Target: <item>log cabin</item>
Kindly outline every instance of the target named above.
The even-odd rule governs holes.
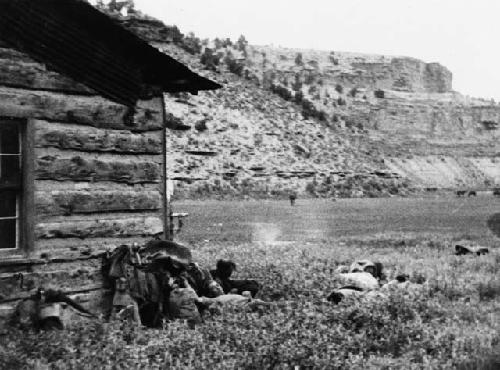
[[[122,244],[142,243],[156,235],[168,236],[165,135],[168,129],[180,124],[165,110],[164,93],[188,92],[195,94],[199,91],[217,89],[220,85],[193,72],[186,66],[153,47],[83,0],[0,0],[0,306],[6,307],[27,296],[34,287],[50,285],[72,294],[88,294],[100,289],[100,266],[99,253]]]

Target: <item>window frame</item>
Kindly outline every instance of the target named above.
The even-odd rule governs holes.
[[[19,128],[20,142],[21,168],[21,189],[19,193],[20,201],[16,201],[18,209],[17,218],[16,238],[18,241],[16,248],[0,249],[0,260],[7,259],[27,258],[34,249],[34,185],[34,123],[31,119],[23,118],[0,116],[0,125],[4,122],[11,121],[17,123]]]

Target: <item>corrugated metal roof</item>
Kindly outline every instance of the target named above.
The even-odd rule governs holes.
[[[153,47],[83,0],[0,0],[0,38],[13,47],[27,53],[35,59],[46,64],[49,68],[85,84],[109,99],[131,107],[145,93],[145,85],[159,87],[165,92],[177,92],[186,91],[194,93],[200,90],[220,89],[220,85],[195,73],[184,65]]]

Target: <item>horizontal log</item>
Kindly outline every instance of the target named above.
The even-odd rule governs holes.
[[[80,238],[50,239],[37,240],[35,252],[31,253],[33,257],[39,257],[43,256],[50,263],[57,263],[57,260],[64,259],[70,260],[71,259],[88,258],[99,255],[104,252],[112,250],[121,245],[132,245],[135,243],[142,246],[153,238],[150,236],[126,236],[122,237],[98,238],[92,238],[84,240]]]
[[[10,58],[6,59],[0,58],[0,85],[38,90],[42,90],[66,92],[74,94],[93,95],[98,95],[96,92],[82,84],[75,81],[58,73],[47,70],[44,65],[36,62],[22,61]]]
[[[154,99],[147,101],[139,101],[134,113],[127,107],[110,101],[100,96],[82,96],[51,92],[26,90],[16,88],[0,87],[0,116],[4,116],[24,118],[36,118],[59,122],[68,122],[110,129],[122,129],[136,131],[160,130],[162,126],[162,118],[160,100]]]
[[[104,181],[110,181],[129,184],[146,183],[159,183],[161,171],[159,164],[153,161],[155,158],[147,158],[152,156],[144,156],[136,158],[136,156],[128,156],[124,157],[120,156],[102,155],[96,156],[82,155],[53,151],[49,151],[45,152],[41,151],[36,159],[35,172],[35,178],[39,180],[74,181],[89,181],[93,182]]]
[[[112,152],[117,153],[137,153],[160,154],[162,150],[160,131],[153,133],[138,133],[134,134],[124,130],[108,130],[68,124],[53,123],[36,119],[35,124],[35,139],[36,147],[53,147],[61,149],[66,149],[84,151]]]
[[[37,191],[35,194],[36,214],[39,216],[52,215],[66,215],[92,213],[127,211],[154,210],[161,208],[161,195],[159,191],[59,191],[43,192]]]
[[[158,191],[160,187],[159,183],[129,184],[105,181],[101,182],[80,182],[82,181],[75,182],[67,181],[37,180],[35,186],[36,184],[35,190],[38,191],[118,191]],[[144,160],[146,158],[140,157]]]
[[[47,266],[65,264],[75,262],[81,265],[91,260],[99,260],[104,252],[111,251],[121,245],[130,245],[137,244],[142,246],[152,239],[151,236],[143,237],[136,237],[102,238],[94,238],[83,240],[79,238],[55,239],[46,239],[38,240],[36,244],[36,248],[29,258],[0,260],[0,274],[33,271],[39,265]]]
[[[38,223],[35,227],[35,239],[42,239],[65,238],[79,238],[83,239],[88,238],[118,237],[135,236],[151,236],[162,232],[162,219],[156,215],[131,217],[129,214],[124,217],[108,218],[82,218],[82,216],[65,217],[59,220]]]

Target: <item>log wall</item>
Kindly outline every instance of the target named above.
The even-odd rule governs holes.
[[[0,251],[0,304],[12,302],[27,295],[30,288],[49,285],[72,292],[90,292],[100,286],[99,253],[122,244],[143,243],[162,231],[161,209],[162,203],[161,187],[162,119],[160,99],[140,101],[134,111],[103,98],[87,87],[49,70],[26,55],[0,45],[0,117],[16,117],[26,119],[34,137],[32,151],[33,203],[30,211],[34,216],[34,244],[26,251],[15,253]]]

